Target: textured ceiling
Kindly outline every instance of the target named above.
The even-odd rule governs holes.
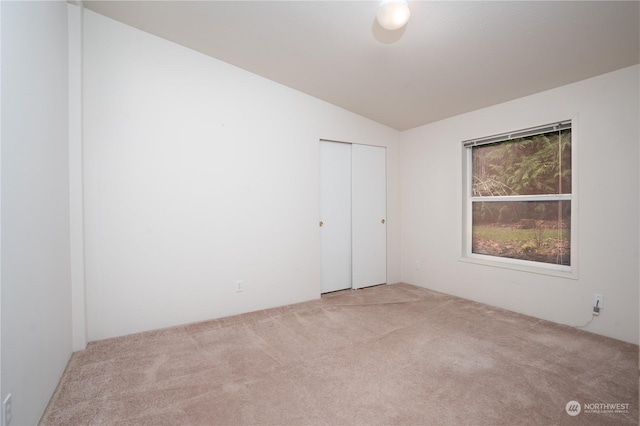
[[[409,23],[402,30],[386,31],[374,21],[378,2],[356,1],[85,1],[86,8],[229,63],[399,130],[405,130],[455,115],[528,95],[636,64],[640,62],[640,2],[590,1],[481,1],[463,2],[409,1],[412,13]]]

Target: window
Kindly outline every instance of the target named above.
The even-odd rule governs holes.
[[[571,120],[558,123],[490,137],[463,142],[466,167],[465,257],[503,262],[518,266],[533,267],[571,273],[572,259],[572,217],[572,143]]]

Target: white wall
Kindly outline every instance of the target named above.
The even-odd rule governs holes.
[[[400,279],[398,132],[240,69],[85,10],[83,85],[87,310],[89,341],[103,338],[241,313],[318,298],[320,294],[319,221],[319,138],[388,146],[388,282],[396,282]],[[245,292],[235,293],[235,280],[244,280]]]
[[[1,23],[2,39],[2,116],[1,120],[2,132],[1,241],[2,245],[1,304],[2,325],[1,394],[3,399],[8,393],[12,394],[12,425],[36,425],[71,355],[71,320],[69,234],[69,199],[67,121],[67,10],[65,2],[3,2]]]
[[[70,251],[72,291],[71,295],[72,315],[72,335],[73,351],[85,349],[87,343],[85,289],[84,228],[84,199],[82,129],[82,21],[83,9],[82,5],[67,4],[68,12],[68,51],[69,111],[69,192],[70,214]]]
[[[591,319],[592,293],[604,294],[604,310],[585,330],[638,344],[639,250],[639,199],[638,194],[639,170],[639,65],[503,104],[447,119],[401,133],[401,199],[402,281],[563,324],[580,325]],[[578,122],[574,129],[578,145],[578,210],[579,278],[574,280],[461,262],[462,224],[462,164],[461,141],[548,123],[577,116]],[[415,270],[415,260],[421,261],[421,270]]]

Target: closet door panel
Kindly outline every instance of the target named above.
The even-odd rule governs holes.
[[[380,147],[353,144],[352,149],[351,175],[352,225],[352,288],[359,288],[386,283],[386,148]]]
[[[321,253],[321,293],[325,293],[345,289],[352,287],[352,249],[351,240],[352,230],[351,226],[352,220],[351,204],[352,200],[351,181],[351,144],[320,141],[320,178],[321,182],[320,195],[320,231]]]

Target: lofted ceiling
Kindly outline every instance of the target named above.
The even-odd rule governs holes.
[[[521,97],[640,63],[640,1],[410,1],[411,19],[405,27],[396,31],[383,30],[375,21],[378,2],[359,1],[100,1],[84,0],[84,6],[98,13],[244,69],[399,130],[404,130],[470,111]]]

